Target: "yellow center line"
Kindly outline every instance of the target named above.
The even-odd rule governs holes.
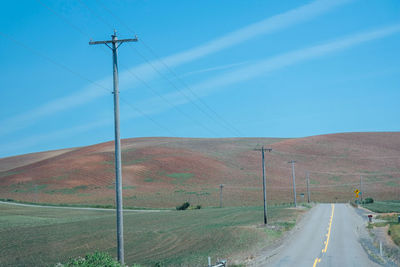
[[[329,223],[328,232],[326,235],[327,238],[325,242],[324,241],[325,246],[323,250],[322,248],[322,253],[326,253],[328,246],[330,238],[332,224],[334,213],[334,204],[331,204],[332,208],[332,210]],[[317,257],[314,262],[313,267],[316,267],[317,263],[319,263],[321,260],[321,258]]]
[[[317,257],[314,262],[313,267],[315,267],[320,260],[318,257]]]

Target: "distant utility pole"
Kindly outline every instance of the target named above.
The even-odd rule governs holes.
[[[310,203],[310,197],[309,182],[309,172],[306,172],[307,186],[307,191],[308,203]]]
[[[270,148],[266,148],[262,147],[261,149],[254,149],[257,151],[261,151],[262,153],[262,165],[263,183],[263,191],[264,209],[264,225],[268,224],[267,223],[267,201],[266,188],[266,184],[265,167],[265,160],[264,151],[272,152],[271,151],[273,150]]]
[[[292,160],[287,163],[290,163],[292,164],[292,172],[293,182],[293,186],[294,202],[294,206],[297,207],[296,195],[295,180],[295,162],[297,161]]]
[[[360,176],[360,200],[362,204],[363,199],[363,195],[362,182],[362,176]]]
[[[222,196],[223,184],[220,184],[220,208],[222,208]]]
[[[124,266],[124,250],[123,229],[122,188],[121,158],[120,141],[120,131],[119,108],[119,98],[118,77],[117,50],[120,45],[125,42],[136,42],[139,40],[135,37],[134,39],[126,39],[118,40],[116,32],[114,29],[114,34],[111,36],[113,40],[103,41],[90,41],[89,45],[105,44],[107,46],[112,50],[113,64],[113,78],[114,110],[115,132],[115,164],[116,186],[116,193],[117,215],[117,237],[118,257],[118,261]]]

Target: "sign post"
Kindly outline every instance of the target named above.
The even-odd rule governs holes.
[[[356,203],[359,197],[360,191],[357,189],[354,190],[354,191],[356,199]]]

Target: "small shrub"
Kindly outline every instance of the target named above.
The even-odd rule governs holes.
[[[370,204],[374,203],[374,202],[373,198],[366,198],[363,203],[366,204]]]
[[[70,259],[67,263],[63,264],[59,263],[55,266],[58,267],[95,267],[99,266],[108,267],[124,267],[118,261],[113,258],[110,254],[102,252],[96,252],[91,254],[87,254],[83,259],[83,257],[79,257]],[[134,266],[141,267],[138,265],[132,265]]]
[[[189,208],[190,204],[189,202],[185,202],[181,205],[176,207],[177,210],[185,210]]]
[[[203,207],[201,205],[197,205],[196,208],[197,209],[201,209]]]

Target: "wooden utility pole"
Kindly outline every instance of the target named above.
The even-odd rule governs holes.
[[[262,153],[262,166],[263,184],[263,191],[264,209],[264,225],[268,224],[267,223],[267,202],[266,185],[265,167],[265,159],[264,152],[266,151],[270,152],[273,150],[270,148],[266,148],[262,147],[261,149],[254,149],[257,151],[261,151]]]
[[[296,193],[295,176],[295,162],[297,161],[292,160],[287,163],[291,163],[292,167],[292,171],[293,183],[293,188],[294,202],[294,206],[297,207]]]
[[[113,40],[101,41],[90,41],[89,44],[91,45],[104,44],[109,47],[112,51],[113,63],[113,86],[114,102],[115,142],[115,164],[116,186],[117,226],[117,239],[118,261],[124,266],[124,251],[123,228],[123,215],[122,192],[122,177],[121,166],[120,131],[119,108],[119,99],[118,76],[117,50],[120,45],[125,42],[137,42],[138,40],[136,37],[132,39],[126,39],[118,40],[116,32],[114,29],[114,34],[111,36]]]
[[[223,184],[220,184],[220,208],[222,208],[222,196]]]
[[[362,205],[363,197],[363,192],[364,194],[362,187],[362,176],[360,176],[360,202]]]
[[[309,204],[310,202],[310,197],[309,182],[309,172],[306,172],[307,186],[307,198]]]

